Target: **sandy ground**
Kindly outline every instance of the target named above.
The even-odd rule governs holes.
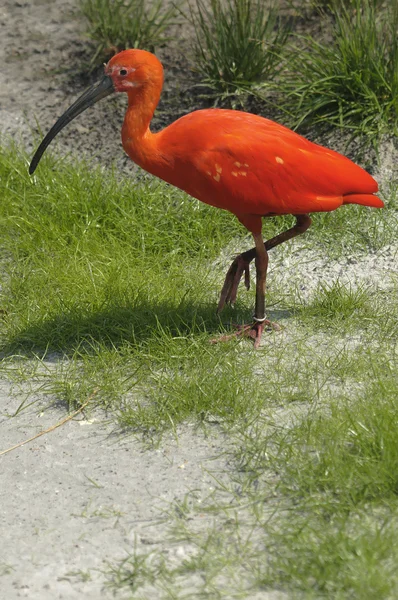
[[[187,551],[184,545],[170,545],[166,540],[167,525],[163,517],[175,500],[183,501],[185,494],[195,488],[197,498],[208,496],[214,487],[213,471],[220,477],[223,467],[221,441],[192,434],[189,428],[180,431],[178,441],[170,437],[156,450],[145,449],[133,439],[115,433],[111,424],[104,422],[102,416],[88,420],[80,416],[32,442],[0,457],[0,539],[0,581],[1,597],[10,599],[24,597],[38,600],[115,598],[106,584],[107,563],[126,557],[136,545],[145,551],[162,546],[169,559],[181,560]],[[0,414],[1,450],[12,446],[59,422],[66,414],[60,409],[40,411],[40,401],[13,419],[9,419],[24,398],[23,393],[14,394],[6,382],[0,382]],[[120,592],[117,597],[123,598],[127,592]]]
[[[194,488],[199,499],[211,493],[214,482],[210,472],[216,471],[218,478],[228,468],[223,457],[226,441],[217,435],[207,438],[186,427],[179,431],[178,443],[173,437],[165,438],[158,450],[144,450],[140,443],[129,437],[121,437],[101,415],[89,420],[80,415],[51,433],[0,457],[0,596],[9,600],[26,597],[32,600],[115,598],[106,584],[106,563],[126,556],[136,544],[144,550],[153,545],[179,560],[188,552],[184,545],[172,546],[166,540],[166,525],[161,519],[164,510],[175,500],[181,501]],[[16,139],[32,150],[32,132],[36,136],[36,121],[45,132],[89,81],[78,71],[86,46],[73,0],[2,0],[0,8],[0,129],[3,139]],[[106,167],[116,155],[118,165],[126,169],[133,169],[121,150],[120,131],[124,98],[112,99],[95,106],[67,128],[54,145],[54,151],[92,154],[94,147],[98,161]],[[49,409],[42,399],[10,419],[26,395],[23,389],[16,393],[4,380],[0,385],[0,452],[52,425],[65,417],[64,407]],[[385,151],[383,178],[388,179],[397,162],[390,144]],[[392,270],[396,264],[396,248],[384,253],[385,268]],[[259,600],[278,600],[283,595],[264,592],[255,597]],[[324,258],[318,266],[322,271],[329,266]],[[365,273],[367,265],[359,264],[358,269]],[[186,584],[195,587],[195,577]],[[282,259],[282,265],[288,267],[288,259]],[[163,124],[160,116],[154,126]],[[125,592],[116,597],[124,598]]]

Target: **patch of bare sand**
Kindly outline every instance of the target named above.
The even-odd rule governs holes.
[[[158,449],[146,449],[132,437],[124,437],[114,431],[114,426],[103,421],[103,417],[87,419],[80,415],[53,431],[0,457],[0,581],[3,598],[23,597],[38,600],[85,598],[90,599],[113,598],[113,592],[104,587],[107,562],[125,558],[136,546],[138,553],[161,548],[165,556],[188,552],[183,545],[171,544],[166,535],[168,524],[163,512],[175,502],[183,503],[185,495],[195,489],[195,498],[206,498],[214,489],[213,471],[222,478],[225,467],[223,440],[220,436],[209,437],[196,433],[188,426],[180,429],[177,441],[170,433]],[[7,382],[0,381],[0,452],[55,424],[65,416],[61,409],[47,409],[42,400],[11,417],[26,396],[23,389],[16,393]],[[204,522],[205,515],[195,515],[194,519]]]

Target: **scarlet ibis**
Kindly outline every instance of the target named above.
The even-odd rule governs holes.
[[[260,116],[234,110],[214,109],[199,110],[186,115],[156,134],[150,132],[150,123],[160,98],[163,82],[163,66],[152,53],[135,49],[122,51],[113,57],[105,67],[105,74],[101,81],[84,92],[57,121],[47,134],[36,151],[29,168],[30,175],[34,172],[46,148],[63,127],[94,103],[114,92],[126,92],[128,97],[128,105],[122,129],[122,146],[132,160],[148,172],[183,190],[192,196],[210,205],[231,211],[253,235],[255,247],[234,259],[227,273],[218,305],[219,312],[226,303],[234,303],[241,277],[249,290],[249,264],[255,258],[256,274],[255,310],[252,324],[242,327],[239,333],[252,337],[258,347],[265,326],[272,326],[265,316],[265,289],[268,261],[268,250],[306,231],[312,222],[308,213],[334,210],[342,205],[352,203],[381,208],[384,204],[375,194],[378,189],[377,182],[363,169],[341,154],[311,142],[286,127]],[[262,237],[262,217],[293,214],[297,221],[293,227],[265,242]]]

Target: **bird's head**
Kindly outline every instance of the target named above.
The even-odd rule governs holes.
[[[123,51],[114,56],[105,66],[105,74],[101,80],[86,90],[65,112],[56,122],[43,139],[32,159],[28,173],[33,174],[41,158],[49,144],[66,125],[88,108],[103,98],[115,92],[126,92],[132,98],[151,86],[160,92],[163,81],[163,68],[159,60],[151,52],[135,49]]]
[[[136,91],[153,84],[158,87],[161,87],[163,80],[163,68],[160,62],[154,54],[146,51],[133,49],[123,51],[114,56],[105,67],[105,76],[107,76],[112,80],[114,91],[130,93]]]

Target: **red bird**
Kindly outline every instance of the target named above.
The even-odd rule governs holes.
[[[182,117],[157,134],[150,132],[150,123],[159,101],[163,83],[163,66],[153,54],[140,50],[125,50],[114,56],[105,67],[105,75],[101,81],[87,90],[58,120],[42,141],[32,160],[29,171],[32,175],[47,146],[63,127],[87,108],[113,92],[126,92],[128,97],[128,106],[122,129],[123,148],[133,161],[147,171],[206,203],[232,212],[253,235],[256,247],[239,255],[233,262],[226,276],[218,307],[219,312],[226,303],[234,303],[242,275],[249,290],[249,264],[255,258],[256,269],[256,297],[253,323],[242,328],[240,332],[253,338],[257,348],[265,325],[273,326],[265,317],[265,289],[268,261],[268,250],[306,231],[312,222],[308,213],[334,210],[344,204],[352,203],[381,208],[384,204],[375,194],[378,189],[377,183],[368,173],[344,156],[309,141],[286,127],[259,116],[238,111],[218,109],[199,110]],[[263,217],[276,216],[290,213],[297,218],[294,226],[264,243],[261,233]]]

